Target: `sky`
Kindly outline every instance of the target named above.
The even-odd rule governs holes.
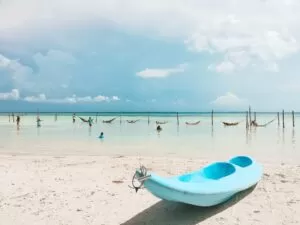
[[[97,111],[211,111],[246,111],[249,105],[256,111],[300,110],[299,98],[300,90],[300,44],[300,2],[296,0],[178,0],[109,0],[0,0],[0,111]]]

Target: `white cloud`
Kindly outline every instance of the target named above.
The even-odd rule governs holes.
[[[300,31],[298,28],[300,24],[300,2],[291,0],[254,0],[250,1],[246,0],[235,1],[231,0],[210,0],[189,0],[185,1],[177,0],[151,0],[129,0],[125,2],[121,0],[100,1],[96,0],[88,0],[84,1],[76,0],[17,0],[11,1],[7,0],[1,2],[0,15],[0,34],[15,31],[20,32],[34,26],[41,27],[45,29],[59,27],[78,25],[78,20],[81,24],[95,22],[109,23],[130,31],[143,33],[147,35],[177,38],[186,44],[189,49],[200,52],[220,53],[226,55],[241,50],[245,51],[250,59],[265,62],[275,62],[299,52]],[[156,71],[149,71],[160,75],[164,76],[164,72]],[[28,29],[33,31],[38,29]]]
[[[245,107],[247,104],[247,100],[239,98],[239,97],[234,94],[230,92],[228,92],[224,95],[219,97],[210,103],[213,105],[217,107]]]
[[[50,62],[54,63],[57,62],[65,64],[75,64],[77,61],[73,56],[72,54],[64,52],[59,50],[55,50],[51,49],[44,55],[40,53],[36,53],[33,57],[34,60],[38,65],[43,66],[48,66]]]
[[[19,100],[20,96],[19,91],[18,89],[12,89],[11,92],[1,93],[0,94],[0,100]]]
[[[86,96],[84,97],[79,97],[75,100],[78,102],[93,102],[93,100],[91,96]]]
[[[68,103],[66,104],[85,103],[94,103],[106,101],[107,102],[115,101],[119,101],[121,99],[117,96],[115,96],[109,97],[100,95],[95,97],[88,96],[82,97],[78,97],[75,95],[71,95],[73,96],[59,99],[48,99],[45,94],[41,94],[37,96],[28,96],[23,99],[23,100],[28,102],[49,103],[56,103],[61,104]],[[1,98],[1,94],[0,96]]]
[[[41,94],[37,96],[28,96],[24,98],[24,101],[33,102],[45,102],[47,101],[46,96],[45,94]]]
[[[110,101],[110,98],[106,96],[99,95],[97,96],[93,99],[97,102],[108,101],[106,102]]]
[[[146,68],[146,69],[141,71],[137,73],[137,76],[144,78],[162,78],[167,77],[174,74],[184,72],[187,64],[180,64],[180,65],[174,68],[168,68],[152,69]]]
[[[6,68],[11,64],[11,60],[10,60],[2,55],[0,53],[0,68]]]
[[[119,101],[121,99],[117,96],[114,96],[110,99],[113,101]]]
[[[213,65],[211,65],[207,68],[210,70],[214,70],[219,73],[228,73],[232,72],[236,69],[236,65],[230,61],[224,61],[219,64],[215,66]]]
[[[68,86],[72,77],[72,70],[66,69],[68,65],[74,65],[77,61],[71,54],[64,52],[56,50],[48,50],[45,54],[37,53],[33,55],[32,59],[38,68],[36,72],[30,67],[24,64],[17,59],[11,59],[1,54],[0,55],[0,69],[1,69],[9,73],[11,77],[11,82],[13,86],[21,91],[26,90],[38,92],[46,92],[51,91],[51,93],[54,89],[61,88],[66,89]]]
[[[11,76],[12,82],[16,88],[20,89],[21,85],[22,87],[31,88],[31,85],[29,81],[28,80],[31,76],[33,72],[33,70],[29,67],[20,63],[18,59],[13,60],[8,58],[1,54],[0,55],[0,69],[1,69],[8,72]]]

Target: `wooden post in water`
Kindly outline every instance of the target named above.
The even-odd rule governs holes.
[[[213,122],[214,116],[214,111],[212,109],[211,116],[211,124],[213,127],[214,124],[214,120]]]
[[[254,119],[256,122],[256,112],[254,112]]]
[[[250,128],[249,127],[248,115],[248,111],[246,111],[246,129]]]
[[[122,112],[120,115],[120,125],[122,122]]]
[[[294,113],[294,111],[292,111],[292,117],[293,127],[295,127]]]
[[[177,124],[179,127],[179,116],[177,111]]]
[[[250,126],[252,125],[251,112],[251,106],[249,106],[249,114]]]
[[[279,127],[280,125],[280,116],[278,111],[277,113],[278,125]]]
[[[282,112],[282,120],[283,128],[285,128],[284,114],[284,109]]]
[[[150,123],[150,117],[148,113],[148,126]]]

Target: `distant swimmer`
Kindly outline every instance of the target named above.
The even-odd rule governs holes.
[[[74,112],[72,117],[73,119],[73,123],[75,123],[75,118],[76,116]]]
[[[159,124],[156,129],[159,133],[162,129]]]
[[[100,139],[104,139],[104,133],[102,131],[99,137]]]

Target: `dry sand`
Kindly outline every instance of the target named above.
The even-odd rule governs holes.
[[[230,201],[217,207],[207,208],[195,207],[162,201],[153,196],[145,188],[137,193],[128,187],[131,183],[132,176],[140,161],[138,157],[70,156],[63,157],[41,156],[18,156],[2,155],[0,159],[0,225],[42,225],[46,224],[57,225],[111,225],[122,224],[126,225],[157,224],[187,225],[206,224],[239,224],[243,225],[254,224],[268,225],[287,224],[300,224],[300,165],[271,164],[263,163],[264,169],[264,174],[263,178],[254,189],[238,195]],[[199,159],[153,158],[141,158],[142,164],[161,175],[172,175],[196,169],[208,162]]]

